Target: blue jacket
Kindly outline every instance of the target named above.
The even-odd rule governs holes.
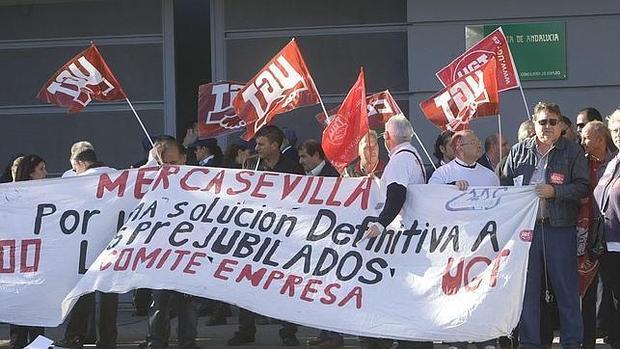
[[[555,198],[546,199],[549,212],[550,225],[556,227],[569,226],[575,226],[580,205],[580,199],[590,194],[590,181],[587,160],[580,145],[569,141],[562,137],[555,144],[554,148],[550,151],[547,166],[545,172],[546,183],[553,185],[555,192]],[[529,185],[536,166],[536,136],[514,145],[511,149],[505,164],[501,171],[500,180],[502,185],[512,186],[516,177],[523,175],[523,185]]]

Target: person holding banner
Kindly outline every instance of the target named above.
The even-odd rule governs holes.
[[[255,134],[257,157],[247,159],[244,168],[256,170],[268,171],[297,174],[304,174],[303,169],[299,163],[295,164],[285,159],[281,153],[281,147],[283,143],[284,135],[282,131],[276,126],[272,125],[261,127]],[[239,308],[239,327],[237,332],[226,342],[231,346],[238,346],[254,342],[256,330],[255,321],[255,314],[247,309]],[[298,346],[300,343],[296,336],[297,329],[297,325],[288,322],[282,321],[282,327],[279,332],[282,342],[285,346]]]
[[[539,208],[530,248],[525,295],[519,330],[520,345],[526,348],[541,348],[541,316],[540,297],[543,281],[548,276],[553,285],[558,305],[561,323],[561,343],[563,348],[577,348],[582,344],[583,331],[578,290],[576,224],[581,199],[588,196],[590,179],[587,162],[582,147],[561,136],[561,126],[562,118],[559,106],[553,103],[541,102],[534,107],[534,121],[536,136],[528,139],[512,147],[501,173],[501,185],[535,185],[534,189],[539,199]],[[551,301],[549,285],[545,285],[545,298],[547,302]]]
[[[423,164],[417,151],[410,143],[413,136],[413,127],[407,118],[402,114],[397,114],[389,119],[385,126],[384,141],[390,157],[381,177],[381,185],[386,188],[386,194],[385,205],[375,222],[370,223],[365,233],[368,238],[375,238],[384,232],[386,227],[396,218],[398,214],[402,214],[402,225],[409,227],[413,221],[413,213],[411,209],[412,201],[407,189],[414,185],[425,184],[426,176]],[[386,349],[391,348],[393,341],[389,339],[371,338],[364,337],[360,339],[361,349]],[[419,342],[399,341],[399,349],[427,349],[433,346],[433,342]]]
[[[149,308],[147,348],[160,349],[167,346],[170,326],[170,309],[173,303],[177,305],[178,317],[177,335],[179,349],[193,349],[197,348],[196,344],[198,311],[191,295],[169,290],[155,289],[151,291],[152,295],[152,302]],[[162,165],[184,165],[186,161],[186,149],[175,139],[170,137],[157,139],[154,149],[156,158],[161,159]]]
[[[43,179],[47,176],[46,165],[45,161],[37,155],[32,154],[16,159],[14,162],[17,166],[13,174],[13,182],[39,179]],[[10,338],[9,345],[10,349],[20,349],[26,346],[40,335],[44,335],[44,328],[32,326],[25,326],[10,324],[9,332],[10,334]]]
[[[74,349],[81,349],[88,336],[89,324],[89,320],[93,321],[96,310],[96,293],[90,293],[81,296],[70,312],[63,339],[55,343],[56,346]],[[112,349],[116,348],[117,336],[117,324],[118,294],[114,293],[97,292],[100,298],[97,327],[98,329],[97,344],[97,348],[106,349]],[[115,169],[105,166],[102,162],[98,161],[95,151],[91,148],[83,148],[82,150],[72,155],[70,160],[72,167],[75,171],[76,176],[95,175],[116,171]]]
[[[493,171],[477,162],[482,153],[481,142],[472,130],[464,130],[455,133],[450,142],[450,147],[454,150],[455,158],[448,163],[439,167],[433,174],[427,183],[432,184],[446,184],[455,185],[460,190],[464,191],[470,186],[499,186],[499,179]],[[475,343],[478,349],[495,349],[495,340]],[[452,343],[446,343],[449,349],[467,349],[468,342],[454,342]]]
[[[313,139],[308,139],[298,147],[299,161],[307,175],[311,176],[330,177],[339,177],[339,173],[329,162],[326,158],[320,142]],[[321,330],[318,337],[309,341],[308,344],[312,346],[318,346],[322,348],[334,348],[342,346],[344,342],[343,336],[339,333],[325,330]]]

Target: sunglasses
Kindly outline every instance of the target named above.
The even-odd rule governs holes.
[[[544,119],[542,120],[538,120],[537,123],[541,126],[545,126],[548,124],[551,126],[556,126],[559,122],[559,120],[557,119]]]

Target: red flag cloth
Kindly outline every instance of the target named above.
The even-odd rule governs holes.
[[[497,115],[499,112],[499,97],[496,80],[496,66],[495,59],[491,58],[482,68],[466,75],[454,81],[448,86],[428,99],[420,103],[420,107],[428,120],[441,129],[456,131],[469,128],[469,120],[477,117]]]
[[[382,128],[389,118],[402,112],[398,105],[388,90],[385,90],[366,97],[367,109],[370,129],[375,129]],[[324,129],[328,123],[324,112],[322,112],[314,116]],[[328,111],[331,119],[337,114],[338,108],[334,108]]]
[[[591,194],[580,200],[580,209],[578,213],[576,226],[577,234],[577,263],[579,290],[580,295],[584,296],[592,282],[598,271],[599,265],[599,260],[592,260],[587,252],[588,242],[591,241],[592,220],[593,204],[593,195]],[[599,180],[597,173],[598,168],[604,163],[591,155],[587,155],[588,159],[591,193],[597,185]]]
[[[509,45],[501,27],[499,27],[449,64],[435,74],[444,86],[448,86],[454,81],[469,73],[478,69],[492,58],[495,57],[497,64],[497,83],[498,91],[501,92],[520,86],[517,69],[512,56]]]
[[[199,139],[203,139],[226,135],[243,130],[245,127],[245,121],[238,116],[232,107],[232,101],[241,89],[243,88],[244,84],[231,81],[218,81],[218,82],[206,84],[199,86],[198,95],[198,119]]]
[[[314,83],[296,43],[294,39],[273,58],[245,85],[233,100],[233,107],[236,112],[246,123],[246,132],[242,138],[246,140],[250,140],[260,128],[269,123],[277,115],[305,105],[315,104],[319,102],[319,95]]]
[[[74,57],[56,72],[46,83],[39,92],[37,97],[45,102],[50,103],[69,108],[69,112],[78,112],[85,108],[92,100],[105,101],[124,99],[127,97],[120,84],[106,63],[95,45],[91,43],[91,46]]]
[[[367,110],[365,100],[365,86],[363,68],[362,68],[356,82],[350,90],[339,108],[335,117],[323,131],[322,140],[322,148],[326,157],[334,166],[341,174],[347,165],[357,158],[358,154],[358,145],[363,136],[369,132]]]

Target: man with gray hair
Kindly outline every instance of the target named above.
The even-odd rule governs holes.
[[[410,143],[413,133],[412,125],[403,114],[397,114],[389,119],[385,125],[384,142],[389,153],[390,159],[385,168],[380,182],[387,190],[384,208],[378,217],[377,221],[369,224],[366,234],[370,238],[378,236],[384,232],[386,227],[401,213],[403,226],[410,227],[413,221],[413,213],[411,207],[413,203],[412,195],[408,193],[410,186],[425,183],[425,171],[418,152]],[[391,340],[374,339],[361,341],[362,349],[371,348],[384,349],[391,348],[392,344]],[[432,348],[432,342],[411,342],[399,341],[399,348]]]
[[[72,159],[78,154],[88,149],[94,150],[94,148],[92,144],[88,141],[78,141],[71,146],[70,153],[70,157],[69,157],[72,167],[72,168],[64,172],[61,177],[62,178],[72,177],[77,175],[75,167],[73,166]]]

